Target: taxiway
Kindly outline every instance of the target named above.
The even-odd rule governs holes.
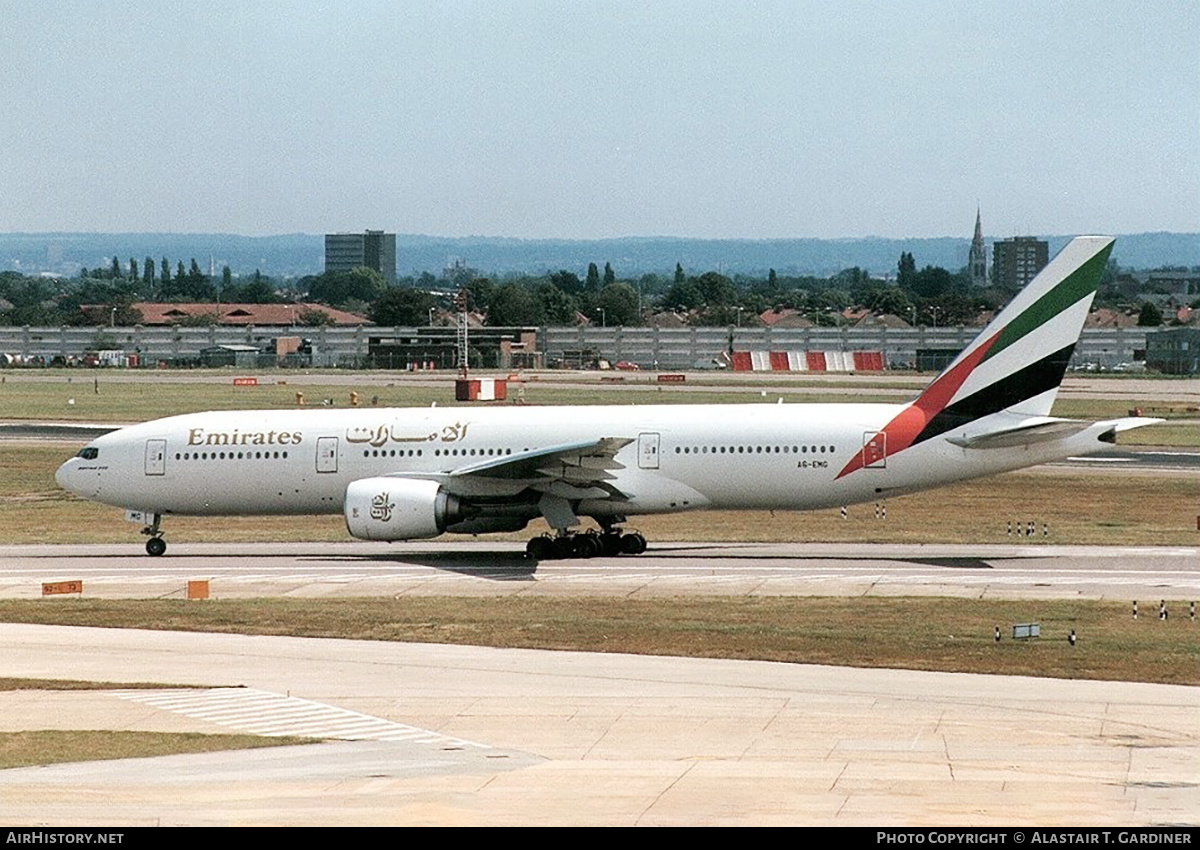
[[[301,596],[588,594],[632,598],[662,595],[814,595],[831,596],[928,595],[981,598],[1077,598],[1118,600],[1199,599],[1200,593],[1200,549],[1193,547],[1131,547],[1061,546],[1038,542],[1037,528],[1031,542],[990,545],[873,544],[728,544],[654,543],[645,556],[534,562],[525,559],[520,543],[453,541],[386,543],[219,544],[173,543],[167,556],[150,559],[138,544],[0,546],[0,598],[30,598],[40,595],[42,581],[83,581],[84,596],[109,598],[181,596],[188,580],[205,579],[214,597]]]

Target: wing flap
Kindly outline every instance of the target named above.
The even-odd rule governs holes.
[[[559,466],[551,466],[539,468],[538,472],[545,477],[555,479],[555,478],[573,482],[590,482],[612,480],[616,477],[608,472],[563,464]]]

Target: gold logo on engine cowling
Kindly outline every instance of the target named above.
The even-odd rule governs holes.
[[[395,505],[394,502],[389,502],[389,492],[382,492],[372,498],[370,515],[372,519],[378,520],[382,522],[390,522]]]

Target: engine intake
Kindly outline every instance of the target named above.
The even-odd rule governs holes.
[[[443,491],[437,482],[396,477],[375,477],[354,481],[347,487],[344,508],[345,519],[349,533],[359,539],[395,541],[436,537],[461,516],[457,497]]]

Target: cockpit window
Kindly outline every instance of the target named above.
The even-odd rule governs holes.
[[[98,448],[89,446],[84,448],[78,452],[77,456],[85,460],[95,460],[98,456],[99,450]]]

